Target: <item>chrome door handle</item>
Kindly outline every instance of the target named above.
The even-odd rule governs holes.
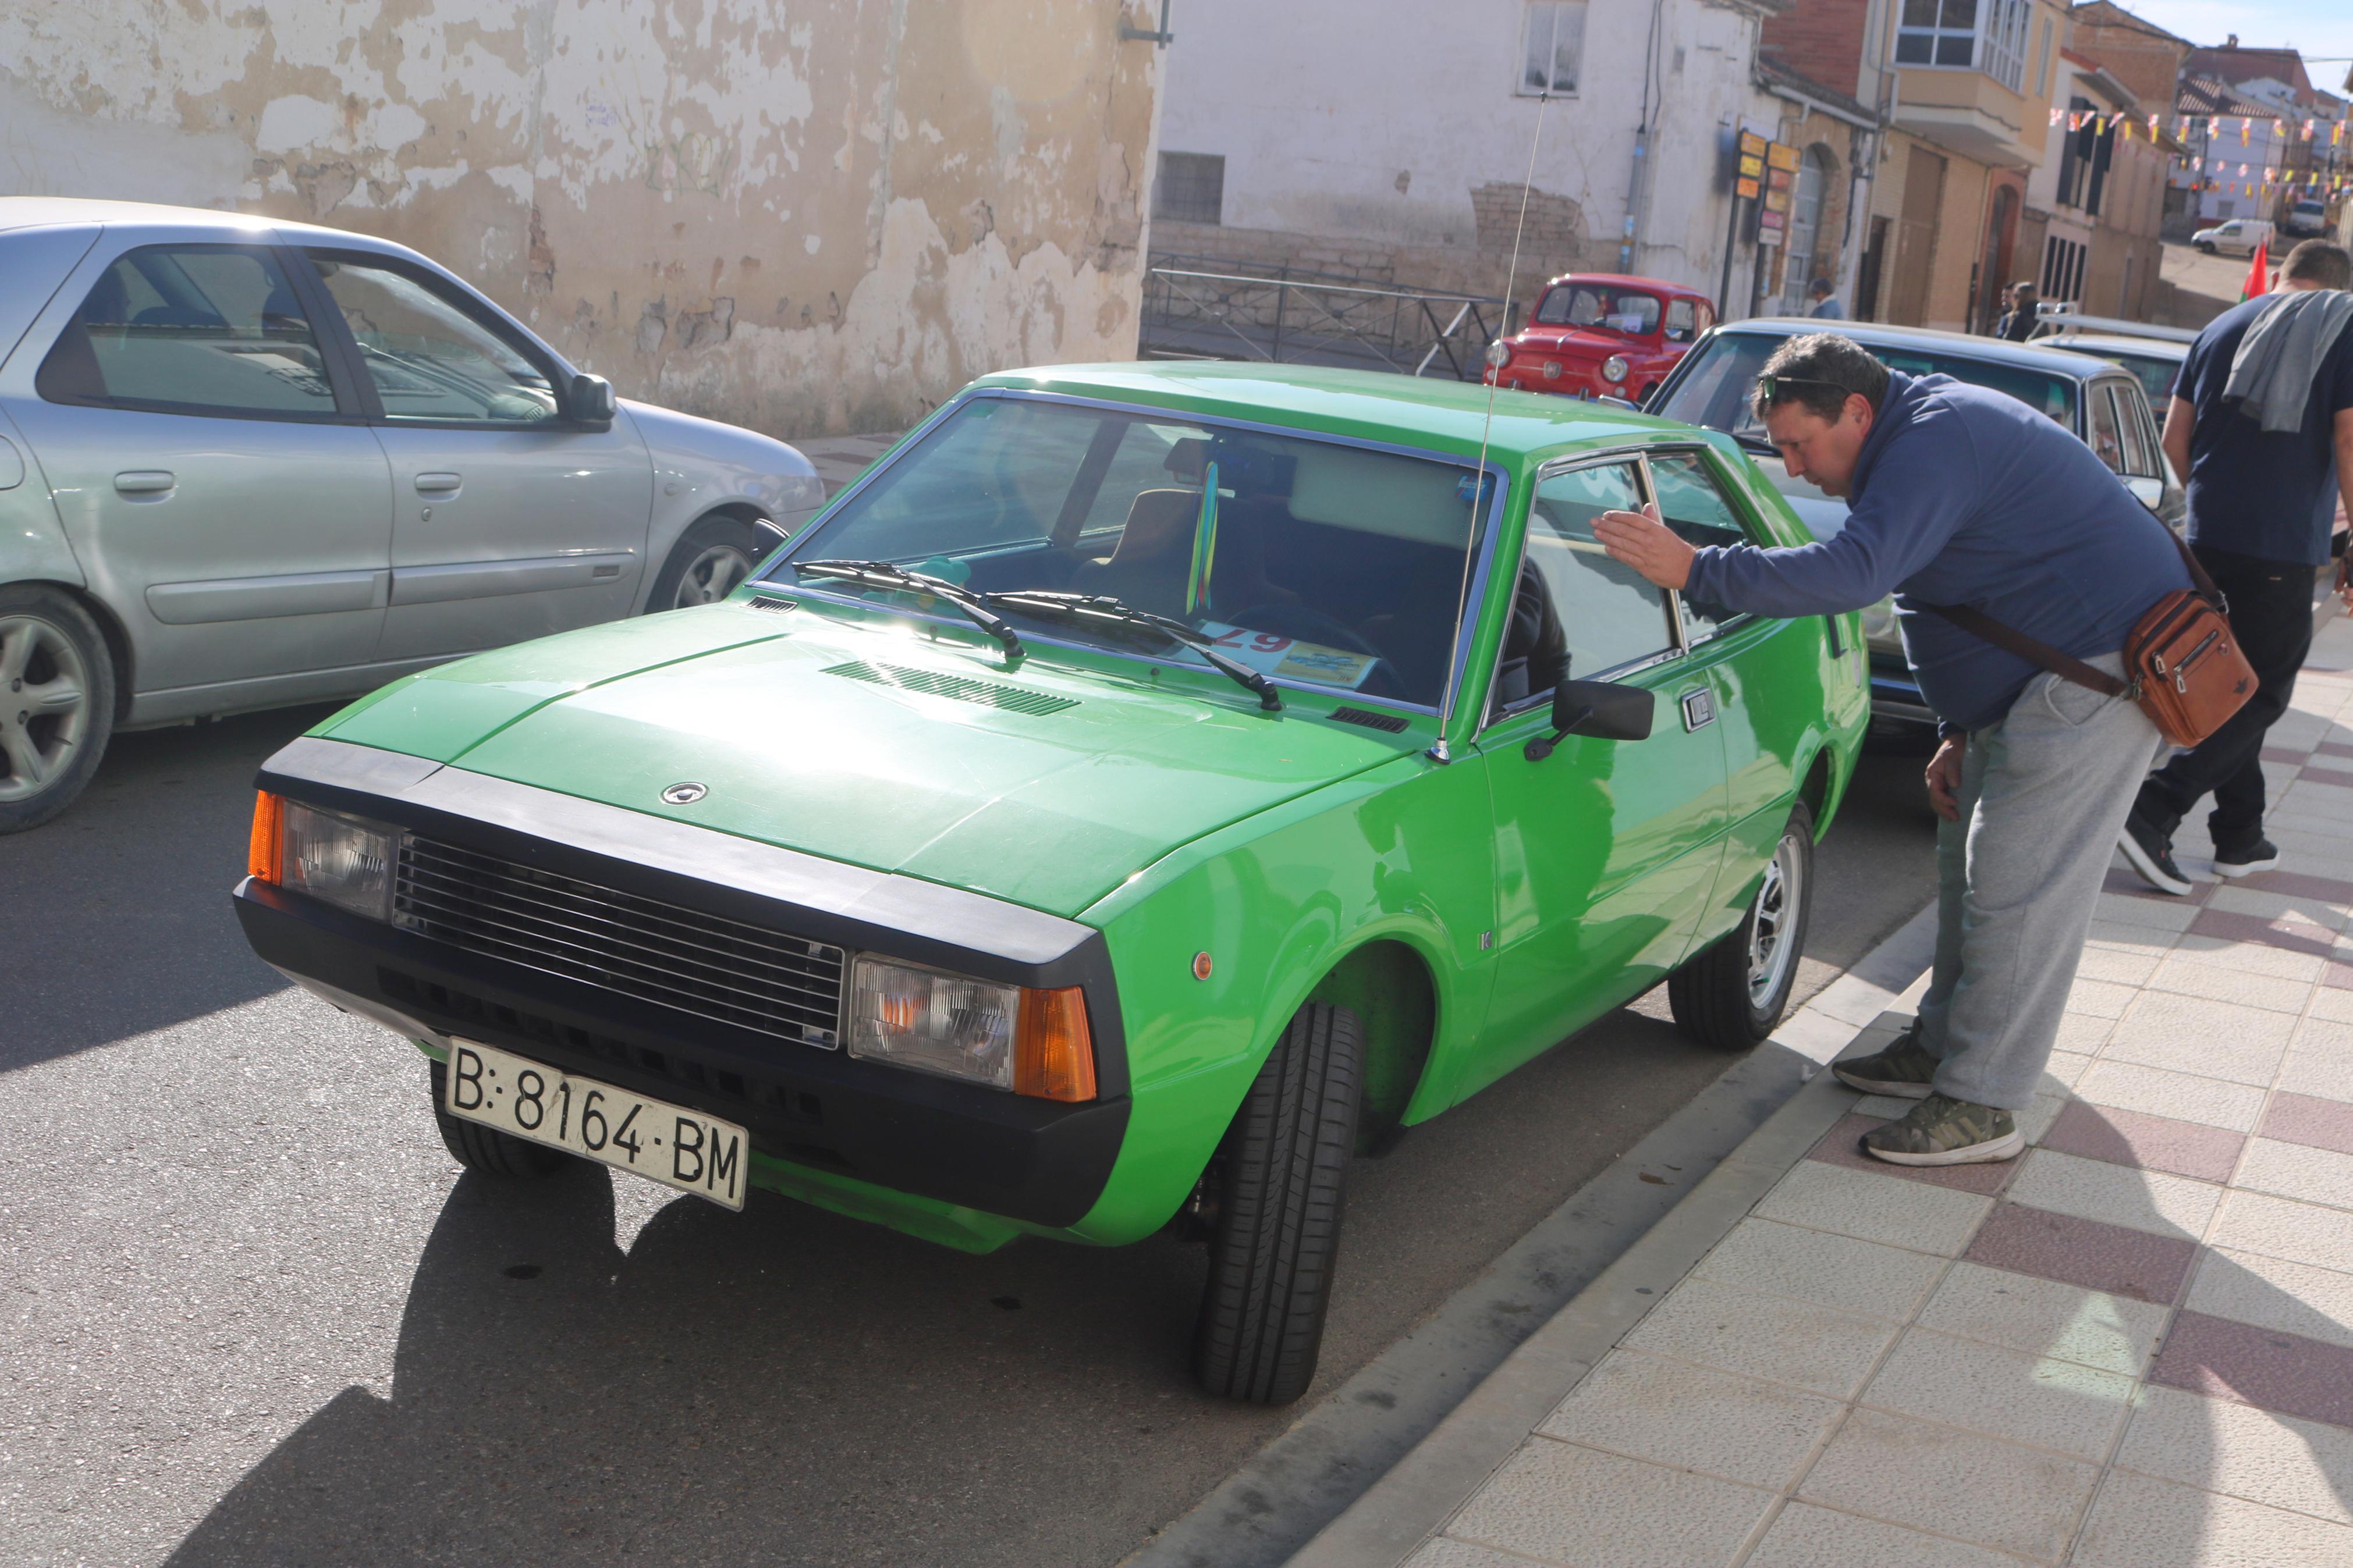
[[[1702,687],[1683,694],[1680,702],[1687,732],[1695,731],[1714,721],[1716,715],[1712,691]]]
[[[119,493],[129,495],[159,494],[172,490],[176,485],[175,474],[167,470],[125,470],[114,476],[113,485]]]
[[[414,479],[415,489],[421,494],[443,497],[456,494],[461,487],[462,478],[459,474],[445,472],[418,473]]]

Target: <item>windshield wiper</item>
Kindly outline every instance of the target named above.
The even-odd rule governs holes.
[[[848,582],[889,590],[927,594],[956,607],[1003,647],[1008,669],[1019,667],[1027,653],[1016,629],[988,607],[987,596],[937,575],[912,571],[887,561],[818,560],[788,562],[797,574]]]
[[[1030,614],[1077,621],[1094,619],[1145,629],[1197,651],[1207,662],[1258,696],[1262,711],[1282,711],[1283,707],[1277,686],[1264,675],[1222,651],[1211,638],[1186,623],[1131,606],[1113,596],[1037,590],[1019,590],[987,595],[989,603]]]

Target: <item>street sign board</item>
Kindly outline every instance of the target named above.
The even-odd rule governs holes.
[[[1798,152],[1794,147],[1777,142],[1767,145],[1767,157],[1769,166],[1778,170],[1795,171],[1799,165]]]
[[[1757,179],[1745,177],[1736,180],[1735,190],[1736,196],[1742,199],[1755,199],[1758,196],[1759,187]]]

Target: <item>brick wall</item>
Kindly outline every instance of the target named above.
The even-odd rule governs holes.
[[[1766,19],[1761,31],[1761,48],[1780,58],[1790,68],[1824,86],[1850,95],[1855,93],[1860,78],[1865,29],[1871,0],[1798,0],[1788,12]]]
[[[2179,66],[2189,51],[2129,27],[2100,25],[2078,19],[2072,29],[2070,47],[2097,61],[2137,96],[2142,112],[2168,110],[2174,100]]]

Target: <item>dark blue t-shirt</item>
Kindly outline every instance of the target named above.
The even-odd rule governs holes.
[[[2254,558],[2317,566],[2327,562],[2337,498],[2332,425],[2337,412],[2353,407],[2353,327],[2340,333],[2316,378],[2303,426],[2296,432],[2264,433],[2259,421],[2222,396],[2238,347],[2255,317],[2276,295],[2253,298],[2217,317],[2200,335],[2184,362],[2173,393],[2195,406],[2187,497],[2191,542]]]

